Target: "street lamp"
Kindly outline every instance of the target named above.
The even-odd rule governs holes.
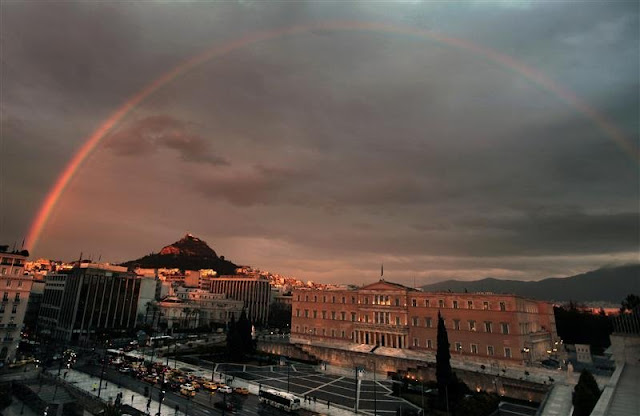
[[[371,360],[373,367],[373,377],[374,397],[374,416],[378,415],[377,414],[377,395],[376,376],[376,363],[375,358]]]

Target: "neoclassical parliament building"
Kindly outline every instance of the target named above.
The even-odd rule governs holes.
[[[425,292],[398,284],[381,280],[375,283],[351,290],[328,290],[298,289],[293,292],[291,338],[292,343],[351,346],[364,345],[436,353],[438,313],[444,318],[452,355],[471,361],[478,361],[529,364],[547,358],[557,345],[558,340],[552,303],[528,299],[516,295],[481,293]]]

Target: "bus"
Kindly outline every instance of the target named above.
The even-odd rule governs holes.
[[[150,337],[148,343],[148,345],[156,348],[166,346],[171,344],[173,340],[173,337],[167,335],[163,335],[163,336]]]
[[[280,409],[284,410],[288,412],[297,411],[300,407],[300,399],[295,396],[295,395],[271,389],[261,389],[259,392],[259,401],[262,403],[267,404]]]

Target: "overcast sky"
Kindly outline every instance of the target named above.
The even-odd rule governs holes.
[[[232,261],[309,280],[359,284],[377,279],[383,262],[387,279],[408,284],[425,284],[448,278],[471,279],[492,277],[528,280],[569,275],[608,265],[638,262],[640,243],[638,162],[611,139],[590,118],[549,91],[490,58],[420,36],[359,30],[315,30],[248,45],[195,67],[150,96],[113,129],[82,166],[55,209],[32,256],[70,260],[81,253],[115,262],[141,257],[191,232]],[[50,187],[84,141],[122,103],[153,80],[201,52],[257,32],[328,21],[376,22],[425,30],[492,49],[538,71],[606,116],[637,148],[639,133],[639,15],[637,1],[501,1],[467,2],[281,2],[247,1],[203,3],[1,1],[0,244],[20,244]]]

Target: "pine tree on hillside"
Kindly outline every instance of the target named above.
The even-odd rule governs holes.
[[[600,396],[601,392],[594,377],[589,371],[585,369],[581,373],[579,380],[574,390],[572,402],[574,406],[573,416],[589,416],[596,404]]]

